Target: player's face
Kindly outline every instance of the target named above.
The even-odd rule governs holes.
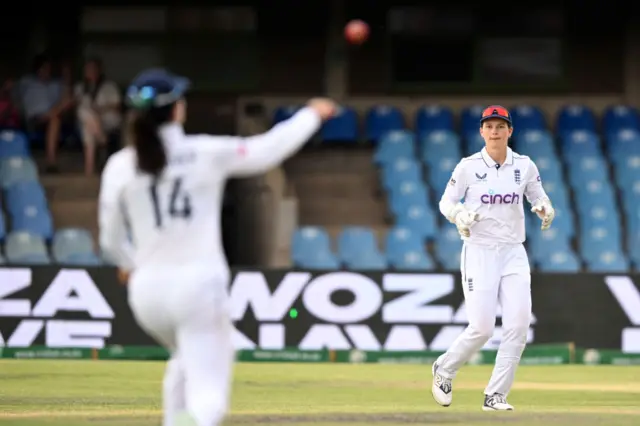
[[[499,119],[490,119],[485,121],[484,121],[480,129],[480,133],[484,140],[487,148],[507,147],[509,138],[513,132],[513,128],[509,126],[505,120]]]

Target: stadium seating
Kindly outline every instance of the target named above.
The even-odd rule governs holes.
[[[2,201],[0,211],[0,240],[3,244],[3,249],[0,255],[0,263],[45,264],[54,263],[83,266],[103,264],[102,259],[95,253],[93,240],[89,231],[80,229],[60,230],[55,229],[44,188],[40,182],[38,171],[29,149],[29,139],[22,131],[6,130],[0,132],[0,187],[2,191]]]
[[[640,114],[637,109],[622,105],[611,105],[599,115],[584,105],[566,105],[560,108],[555,117],[547,117],[537,105],[511,105],[514,127],[513,148],[521,154],[530,156],[536,163],[541,173],[543,185],[556,207],[556,218],[550,230],[540,231],[540,220],[526,209],[527,244],[532,265],[540,271],[566,273],[584,270],[598,272],[624,272],[631,268],[640,269]],[[388,203],[390,223],[380,248],[372,229],[346,227],[334,242],[322,228],[300,228],[293,237],[292,260],[298,266],[311,263],[344,268],[382,269],[455,270],[459,269],[461,242],[455,227],[442,218],[438,210],[437,202],[460,158],[480,150],[485,145],[477,129],[483,106],[471,105],[456,112],[444,105],[422,105],[411,118],[395,107],[375,106],[358,117],[353,109],[343,107],[343,115],[323,129],[324,140],[369,140],[375,142],[373,160],[379,170],[380,184]],[[364,124],[359,132],[359,120]]]
[[[52,254],[56,262],[62,264],[66,264],[98,265],[102,263],[94,251],[93,243],[91,234],[87,230],[72,228],[57,230],[53,238],[52,249]]]

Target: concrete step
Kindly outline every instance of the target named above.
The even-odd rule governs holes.
[[[311,173],[301,174],[295,178],[295,187],[298,194],[303,197],[306,195],[339,197],[341,196],[355,198],[376,196],[377,185],[374,176],[368,173],[361,173],[341,172],[332,174],[322,173]]]
[[[357,198],[322,196],[300,198],[299,209],[299,220],[300,224],[309,225],[322,225],[322,226],[347,224],[372,226],[373,225],[380,225],[385,223],[385,213],[380,201],[370,197],[364,198]]]
[[[95,241],[97,241],[98,235],[97,217],[98,211],[98,204],[97,199],[80,199],[76,200],[67,200],[54,202],[49,205],[52,213],[55,228],[76,227],[86,228],[91,231]]]
[[[56,174],[48,175],[44,174],[39,178],[42,183],[51,203],[59,200],[97,199],[99,192],[100,184],[100,180],[98,176],[87,177],[82,174],[72,173],[74,174]]]
[[[328,174],[336,172],[347,172],[368,173],[375,169],[375,165],[372,162],[372,151],[368,150],[350,150],[328,149],[300,153],[287,162],[285,167],[288,174],[294,178],[301,174],[321,172]]]

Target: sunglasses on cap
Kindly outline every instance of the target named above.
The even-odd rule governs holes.
[[[510,114],[507,109],[501,106],[496,105],[490,106],[485,109],[482,113],[480,123],[488,119],[494,118],[498,118],[506,121],[511,125],[511,118]]]

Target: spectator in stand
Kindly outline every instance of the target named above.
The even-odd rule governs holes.
[[[7,79],[0,88],[0,130],[11,129],[19,129],[21,126],[21,121],[20,110],[16,101],[14,92],[15,82],[11,79]]]
[[[61,80],[53,77],[52,62],[48,57],[40,55],[34,59],[32,74],[22,77],[18,89],[18,97],[26,122],[27,129],[31,132],[44,133],[46,142],[47,172],[53,173],[57,172],[57,155],[63,123],[69,117],[65,115],[73,104],[73,97],[65,95],[64,86]]]
[[[120,132],[122,123],[121,98],[120,90],[116,83],[106,78],[101,61],[94,58],[86,61],[84,65],[83,80],[75,86],[74,94],[77,105],[77,113],[84,150],[85,165],[84,169],[87,176],[94,175],[96,163],[96,153],[103,154],[99,156],[100,163],[104,165],[108,151],[114,151],[119,145]]]

